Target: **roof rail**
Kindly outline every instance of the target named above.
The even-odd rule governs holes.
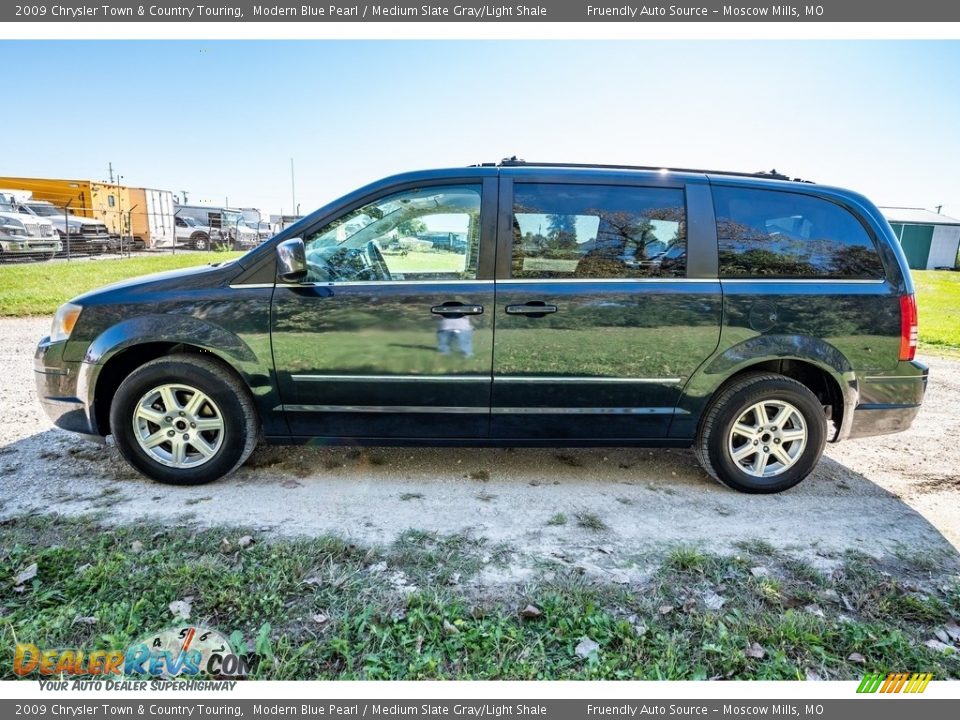
[[[621,165],[617,164],[562,163],[546,162],[530,162],[514,156],[502,159],[499,163],[481,163],[474,166],[497,167],[540,167],[631,170],[658,171],[721,175],[744,177],[755,177],[806,183],[813,182],[797,178],[791,178],[774,170],[749,173],[732,171],[648,166]]]

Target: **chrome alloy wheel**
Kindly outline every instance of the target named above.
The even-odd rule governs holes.
[[[751,476],[764,478],[777,476],[791,468],[801,456],[807,444],[807,426],[799,410],[788,402],[777,400],[765,400],[752,405],[742,413],[732,428],[728,440],[728,450],[733,461],[741,470]]]
[[[224,441],[224,421],[220,410],[210,397],[197,389],[183,384],[165,384],[148,391],[138,402],[132,420],[135,438],[140,448],[154,460],[166,466],[177,468],[190,468],[200,466],[214,457]]]

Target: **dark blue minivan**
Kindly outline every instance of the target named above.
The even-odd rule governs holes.
[[[378,181],[326,206],[234,261],[135,279],[82,295],[61,307],[35,355],[39,398],[58,427],[99,438],[112,434],[122,455],[142,473],[165,483],[194,484],[217,479],[242,465],[260,439],[270,443],[545,446],[692,446],[707,473],[737,491],[768,493],[790,488],[814,470],[826,442],[908,429],[923,401],[928,369],[916,360],[917,316],[913,287],[901,248],[878,208],[859,194],[776,175],[506,161],[499,164],[410,173]]]

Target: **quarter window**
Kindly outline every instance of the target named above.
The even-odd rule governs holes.
[[[588,278],[613,279],[658,276],[674,277],[686,275],[686,228],[683,191],[678,189],[585,185],[536,184],[516,184],[514,194],[512,278]]]
[[[354,281],[468,280],[477,278],[481,198],[481,188],[478,184],[412,189],[380,198],[350,212],[305,238],[308,278],[311,282]]]
[[[713,191],[717,221],[719,249],[719,268],[721,277],[746,277],[875,279],[883,277],[883,267],[873,241],[861,223],[845,208],[824,199],[798,193],[726,187],[715,187]]]

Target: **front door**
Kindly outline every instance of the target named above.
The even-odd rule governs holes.
[[[501,205],[512,206],[512,214],[501,212],[501,255],[499,259],[491,435],[501,438],[642,439],[666,436],[686,380],[718,345],[722,296],[717,280],[687,278],[687,222],[684,184],[652,178],[649,185],[625,185],[619,178],[606,185],[592,178],[589,183],[535,178],[527,172],[504,178]]]
[[[303,283],[276,285],[272,321],[274,357],[285,414],[293,435],[368,438],[474,438],[488,435],[492,364],[494,285],[492,275],[496,193],[496,177],[394,189],[362,202],[304,237],[309,274]]]

